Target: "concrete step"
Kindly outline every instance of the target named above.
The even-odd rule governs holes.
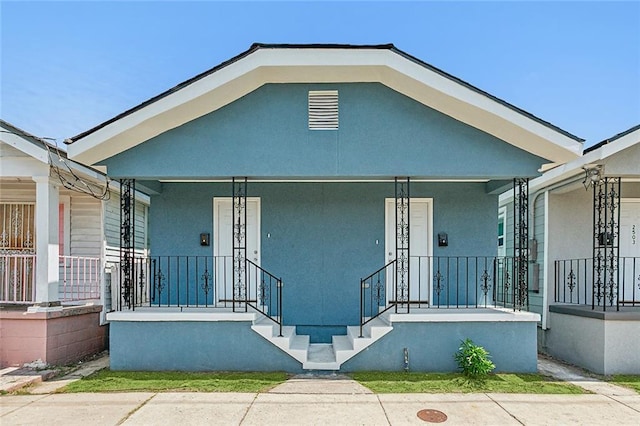
[[[363,327],[363,337],[360,337],[360,326],[348,326],[346,335],[334,335],[330,344],[310,343],[310,337],[306,335],[297,335],[295,326],[282,326],[282,336],[279,336],[279,325],[269,318],[262,316],[255,320],[252,329],[266,339],[302,364],[304,370],[340,370],[340,365],[353,357],[391,331],[393,327],[389,323],[386,318],[380,317],[373,319]]]
[[[303,369],[310,370],[339,370],[340,364],[336,360],[332,344],[322,344],[317,343],[313,344],[309,344],[308,351],[307,361],[303,363]]]
[[[299,362],[303,363],[307,360],[309,341],[309,336],[296,334],[296,327],[292,326],[282,326],[282,336],[279,335],[280,331],[279,325],[274,321],[267,317],[262,316],[255,321],[251,328],[260,335],[280,349],[295,359]]]
[[[339,335],[337,336],[333,336],[332,339],[333,344],[332,344],[336,362],[341,364],[355,355],[360,351],[355,349],[350,338],[346,335]]]

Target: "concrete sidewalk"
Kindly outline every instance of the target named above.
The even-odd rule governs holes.
[[[62,394],[7,396],[0,397],[0,422],[3,426],[16,425],[151,425],[173,424],[188,425],[215,424],[228,425],[395,425],[426,424],[417,415],[422,409],[437,410],[447,416],[446,425],[552,425],[565,424],[588,425],[640,425],[640,396],[609,397],[602,395],[562,395],[462,394],[339,394],[253,393],[103,393],[99,394]]]
[[[0,422],[3,426],[18,425],[151,425],[172,424],[191,425],[210,424],[233,425],[314,425],[318,424],[355,425],[406,425],[431,423],[421,419],[418,415],[429,416],[427,420],[442,420],[451,425],[552,425],[565,424],[588,425],[640,425],[640,395],[631,390],[600,381],[583,371],[544,357],[539,358],[539,372],[583,386],[596,394],[585,395],[462,394],[375,394],[346,376],[336,375],[325,376],[299,375],[265,393],[143,393],[52,394],[57,388],[108,365],[108,357],[102,357],[87,363],[69,375],[59,379],[34,385],[27,390],[32,394],[0,396]]]

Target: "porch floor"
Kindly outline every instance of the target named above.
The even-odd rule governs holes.
[[[549,306],[549,311],[556,313],[605,320],[628,321],[640,321],[640,305],[636,306],[621,306],[617,311],[615,306],[613,307],[608,306],[605,312],[601,306],[594,309],[589,305],[567,304],[555,304]]]

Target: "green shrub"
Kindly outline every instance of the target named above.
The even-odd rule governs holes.
[[[484,379],[496,366],[491,362],[489,352],[482,347],[474,344],[471,340],[467,338],[461,344],[458,350],[454,355],[456,362],[464,375],[473,379]]]

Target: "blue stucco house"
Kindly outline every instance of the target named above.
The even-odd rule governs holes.
[[[461,340],[468,337],[487,348],[501,371],[536,371],[536,314],[528,312],[528,182],[544,164],[570,161],[581,154],[582,140],[390,45],[253,45],[245,52],[69,140],[68,153],[74,160],[105,169],[109,176],[122,182],[121,219],[120,306],[109,314],[111,369],[182,370],[402,370],[454,371],[453,355]],[[499,253],[496,241],[498,194],[513,187],[516,213],[515,246],[511,253]],[[138,257],[134,251],[135,222],[130,219],[135,189],[150,195],[149,238],[150,256]]]

